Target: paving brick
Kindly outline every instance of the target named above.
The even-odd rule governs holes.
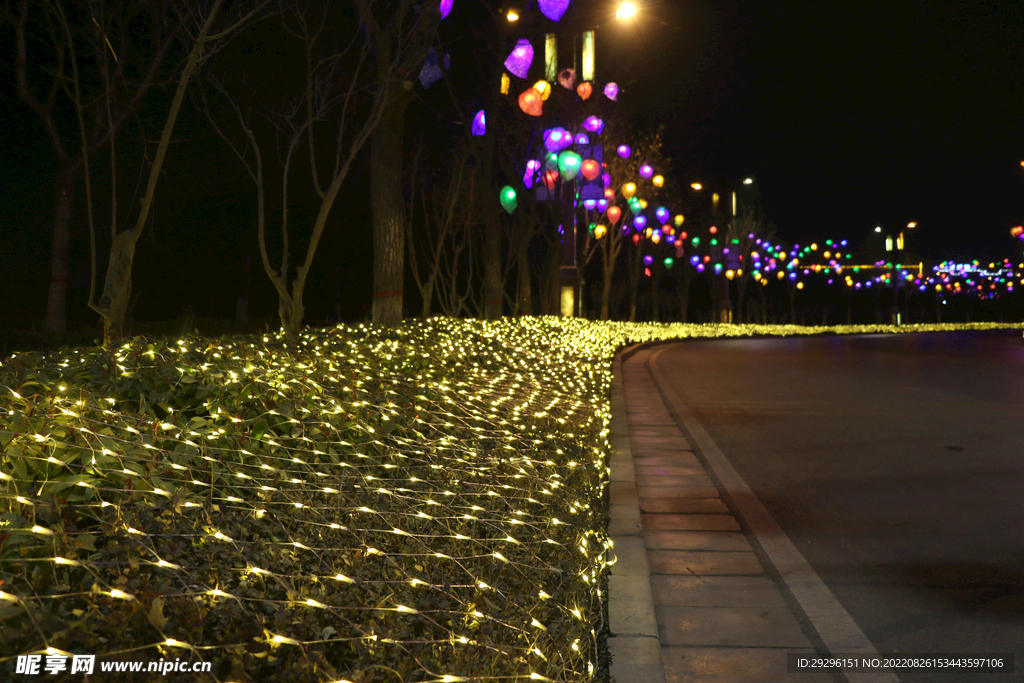
[[[771,580],[763,576],[714,576],[656,575],[651,577],[652,590],[655,604],[664,607],[757,607],[783,609],[787,607],[779,590]]]
[[[638,493],[633,482],[621,482],[611,481],[609,487],[610,502],[612,505],[623,504],[637,505],[639,502]]]
[[[701,467],[704,473],[703,467],[699,461],[693,453],[688,451],[679,451],[666,455],[652,456],[640,455],[636,455],[631,458],[634,465],[638,467],[676,466],[691,467]]]
[[[644,530],[643,535],[648,550],[698,550],[721,551],[751,551],[752,547],[744,535],[738,532],[711,531],[713,532],[700,531]]]
[[[665,610],[657,610],[662,647],[672,645],[791,648],[810,648],[811,644],[803,634],[798,623],[789,609],[726,607],[675,607]],[[782,658],[784,668],[785,652],[779,652]]]
[[[698,464],[690,466],[685,466],[676,464],[670,465],[650,465],[635,463],[634,472],[636,476],[690,476],[701,475],[706,476],[703,467]]]
[[[650,476],[636,476],[637,487],[644,486],[673,487],[711,487],[713,484],[708,476],[702,474],[700,475],[674,476],[664,476],[660,475]]]
[[[763,569],[753,552],[727,552],[672,550],[652,550],[648,549],[648,562],[651,574],[682,575],[698,576],[709,575],[763,575]]]
[[[641,513],[669,513],[673,514],[698,513],[728,513],[727,507],[722,499],[710,498],[652,498],[639,500]]]
[[[655,529],[689,531],[739,531],[740,527],[733,516],[729,514],[654,514],[641,514],[641,522],[644,529]]]
[[[827,674],[818,672],[787,674],[786,654],[792,652],[813,655],[814,651],[807,648],[788,648],[782,649],[766,648],[700,647],[685,647],[674,646],[661,648],[667,683],[832,683],[833,679]]]
[[[637,489],[641,498],[680,498],[684,497],[705,498],[719,498],[719,492],[714,486],[692,486],[688,487],[680,486],[653,486],[636,482]]]

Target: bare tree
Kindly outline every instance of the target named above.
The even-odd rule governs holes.
[[[116,155],[112,144],[165,72],[179,67],[179,51],[173,48],[182,37],[182,29],[168,0],[149,2],[117,1],[77,3],[70,5],[65,0],[7,1],[0,13],[14,28],[17,95],[40,119],[58,161],[54,178],[55,200],[49,286],[45,328],[53,334],[66,335],[67,301],[73,199],[79,176],[93,158],[109,147],[112,167],[112,194],[111,231],[116,233],[117,213]],[[78,124],[67,130],[58,123],[72,105]],[[96,286],[93,278],[89,302]],[[146,22],[138,21],[140,13],[146,16]]]
[[[278,314],[287,340],[296,342],[304,319],[303,295],[316,250],[339,191],[356,158],[369,141],[393,95],[395,62],[386,64],[387,73],[369,77],[375,38],[368,38],[362,27],[376,23],[370,5],[363,0],[354,0],[359,22],[348,21],[350,14],[332,4],[306,6],[301,3],[281,4],[285,29],[298,40],[304,59],[304,79],[297,91],[277,82],[278,95],[268,104],[257,104],[258,88],[248,88],[245,78],[231,87],[209,68],[204,74],[204,83],[210,86],[233,113],[242,134],[230,133],[213,112],[204,86],[198,96],[212,126],[236,154],[256,187],[258,239],[262,264],[279,296]],[[288,200],[293,160],[304,142],[308,144],[310,171],[319,205],[304,255],[291,278],[291,227],[288,222]],[[266,238],[267,190],[265,159],[268,148],[277,149],[281,184],[280,196],[282,249],[280,267],[276,270],[271,264]],[[317,129],[333,130],[334,151],[325,159],[314,139]],[[256,110],[272,125],[256,125],[252,117]],[[240,95],[232,91],[247,89],[248,104],[243,108]],[[378,36],[379,27],[367,29],[369,35]],[[344,43],[336,39],[338,35],[348,36]]]
[[[768,223],[762,211],[757,207],[744,203],[728,225],[726,232],[726,242],[729,249],[737,252],[739,268],[736,275],[737,295],[736,321],[742,323],[744,319],[744,302],[747,284],[754,270],[750,267],[752,253],[758,248],[758,241],[771,240],[775,237],[774,225]]]

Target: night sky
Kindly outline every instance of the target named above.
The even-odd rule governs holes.
[[[598,83],[615,78],[624,86],[620,98],[643,123],[666,123],[666,148],[682,181],[755,177],[765,211],[783,239],[846,238],[855,244],[868,237],[874,226],[920,223],[909,248],[929,258],[1020,257],[1007,231],[1024,221],[1024,15],[1020,2],[770,2],[644,0],[631,26],[608,20],[598,28]],[[173,315],[192,304],[197,315],[232,316],[240,268],[239,239],[256,255],[251,215],[245,214],[254,192],[238,166],[196,116],[183,113],[165,172],[169,180],[157,192],[153,230],[143,237],[136,261],[137,287],[151,308],[169,307]],[[1,318],[43,318],[53,206],[50,182],[57,163],[37,117],[14,97],[10,28],[0,36],[3,67],[0,86],[0,242],[6,254],[0,273],[0,296],[9,303]],[[368,314],[370,259],[368,226],[365,158],[347,182],[316,260],[307,308],[311,318],[325,318],[342,286],[348,316]],[[70,316],[95,318],[83,308],[88,285],[87,233],[83,215],[76,221]],[[253,262],[253,306],[272,315],[277,300],[258,262]],[[209,168],[219,168],[215,182],[209,182]]]
[[[642,102],[645,119],[667,124],[668,150],[680,171],[691,170],[694,176],[756,177],[766,212],[784,238],[843,237],[859,242],[876,224],[920,223],[910,247],[932,257],[1010,254],[1009,228],[1024,221],[1024,43],[1024,10],[1019,2],[979,2],[971,0],[872,3],[780,0],[768,3],[649,0],[640,4],[634,28],[609,24],[602,37],[614,60],[635,63],[637,84],[624,97]]]

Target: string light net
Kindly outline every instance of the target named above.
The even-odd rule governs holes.
[[[443,680],[589,680],[594,671],[608,543],[601,500],[606,487],[611,343],[598,335],[583,343],[554,319],[493,323],[438,320],[389,330],[359,326],[304,333],[297,346],[276,337],[127,343],[112,353],[75,349],[48,356],[17,354],[0,366],[0,517],[4,542],[0,548],[0,668],[20,653],[93,653],[102,660],[157,659],[210,660],[217,680],[300,681]]]
[[[0,666],[7,668],[18,654],[95,654],[100,659],[210,661],[213,680],[285,682],[592,680],[602,613],[600,585],[610,561],[605,519],[611,359],[627,343],[683,337],[895,332],[1024,327],[992,324],[823,327],[606,323],[544,316],[475,322],[436,318],[391,329],[359,325],[304,332],[296,345],[277,336],[133,340],[111,352],[91,348],[16,354],[0,365]],[[196,681],[196,675],[172,672],[161,681]]]

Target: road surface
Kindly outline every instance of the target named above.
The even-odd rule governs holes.
[[[1015,674],[897,673],[902,682],[1024,681],[1024,344],[1019,331],[715,341],[672,344],[654,357],[652,368],[659,382],[669,383],[833,594],[880,653],[1015,653]]]

